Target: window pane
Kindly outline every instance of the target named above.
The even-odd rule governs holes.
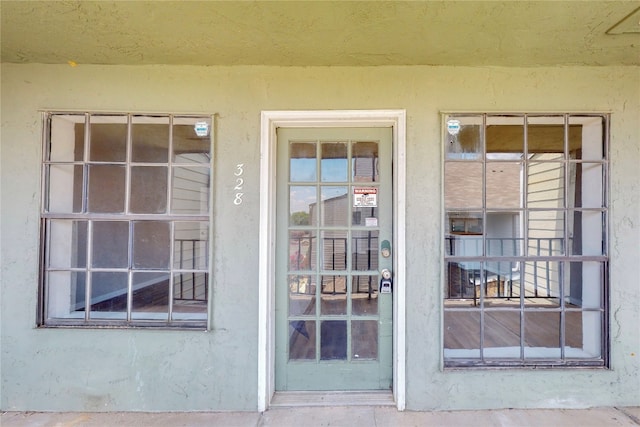
[[[541,310],[533,312],[525,312],[524,322],[525,345],[524,352],[526,358],[560,358],[560,313],[555,311]]]
[[[379,231],[352,231],[352,253],[351,266],[352,270],[365,271],[378,269],[378,255],[379,249],[378,237]]]
[[[135,221],[133,224],[133,268],[142,269],[168,269],[170,257],[170,223],[162,221]]]
[[[174,214],[184,214],[203,215],[209,213],[210,168],[205,167],[173,167],[172,198],[171,212]]]
[[[321,164],[321,182],[347,182],[347,169],[348,165],[347,158],[347,143],[323,143],[321,146],[322,153]]]
[[[97,268],[128,268],[129,225],[127,221],[100,221],[93,223],[92,256],[92,267]]]
[[[378,207],[352,207],[352,225],[356,226],[360,226],[375,227],[378,225]]]
[[[569,211],[570,225],[570,234],[574,238],[570,240],[569,251],[571,255],[606,255],[606,247],[604,239],[606,231],[604,212],[594,211]]]
[[[533,155],[537,158],[543,158],[547,160],[560,159],[564,158],[565,145],[564,142],[565,137],[564,124],[564,116],[528,116],[527,136],[528,140],[528,153]],[[570,129],[570,137],[575,138],[575,129]]]
[[[485,305],[493,304],[503,306],[508,305],[512,306],[511,297],[519,306],[519,288],[520,278],[519,263],[515,261],[502,261],[498,262],[492,261],[485,262],[484,276],[482,276],[482,288],[485,298]],[[475,278],[476,282],[480,278]]]
[[[519,209],[523,207],[522,194],[521,196],[522,181],[521,177],[523,168],[522,163],[516,162],[490,162],[486,164],[486,208],[513,209]]]
[[[167,167],[145,166],[135,166],[131,168],[131,184],[130,211],[133,213],[145,213],[158,214],[167,212]]]
[[[48,318],[76,318],[83,319],[84,315],[86,288],[85,290],[86,273],[82,271],[78,272],[72,271],[51,271],[46,274],[47,314]]]
[[[176,163],[194,163],[209,164],[211,160],[210,150],[211,140],[211,131],[212,125],[210,117],[175,117],[173,131],[173,161]]]
[[[483,289],[485,293],[484,306],[507,307],[520,307],[521,283],[521,274],[520,270],[521,262],[515,261],[489,261],[485,263],[486,267],[486,283]]]
[[[206,270],[208,267],[208,258],[209,228],[207,222],[193,222],[176,222],[174,228],[174,268],[183,269]]]
[[[556,211],[530,211],[528,223],[528,255],[537,256],[557,256],[565,254],[564,229],[564,211],[554,210]]]
[[[378,355],[378,322],[374,320],[369,320],[359,321],[355,320],[351,322],[352,332],[352,359],[357,360],[376,360]]]
[[[316,303],[316,289],[315,276],[303,275],[288,275],[289,297],[289,316],[314,315],[316,311],[315,307]]]
[[[480,311],[444,311],[444,355],[446,359],[451,358],[475,358],[480,357]]]
[[[352,146],[352,182],[379,182],[378,171],[378,142],[355,142]]]
[[[445,299],[455,299],[464,300],[471,299],[474,304],[479,296],[476,290],[476,282],[479,278],[481,273],[480,266],[482,265],[478,262],[447,262],[445,273],[446,278],[445,283]]]
[[[525,300],[525,305],[530,306],[559,307],[560,303],[561,287],[562,279],[564,272],[563,263],[558,261],[529,261],[524,263],[523,278],[523,283],[522,283]]]
[[[93,272],[91,275],[91,310],[90,317],[94,319],[125,319],[127,310],[128,274],[124,272]]]
[[[602,357],[602,346],[601,342],[602,320],[601,313],[597,311],[569,311],[565,313],[565,356],[568,358],[575,358],[579,359],[588,358],[598,358]]]
[[[570,179],[570,188],[568,206],[570,207],[601,208],[605,206],[604,195],[604,165],[600,163],[591,163],[586,162],[582,163],[569,163]]]
[[[308,186],[289,186],[289,213],[290,211],[289,225],[294,226],[299,226],[316,225],[318,218],[317,191],[316,187]]]
[[[135,272],[133,278],[132,318],[136,319],[155,320],[168,320],[169,281],[169,273],[143,273]]]
[[[445,163],[445,174],[444,178],[445,182],[445,207],[448,209],[460,209],[481,208],[483,203],[482,164],[478,163],[455,162]]]
[[[209,289],[208,274],[200,272],[192,272],[188,273],[179,273],[174,275],[173,294],[173,320],[191,321],[206,320],[207,316],[207,305]]]
[[[555,162],[530,162],[527,171],[527,203],[529,208],[562,208],[565,206],[564,183],[564,168],[563,163]]]
[[[292,143],[290,146],[290,182],[313,182],[317,180],[316,149],[316,143]]]
[[[347,322],[340,320],[327,320],[321,322],[321,334],[320,341],[321,345],[320,354],[321,360],[344,360],[347,356]]]
[[[482,116],[452,116],[447,117],[446,129],[447,133],[445,137],[446,159],[453,159],[472,160],[481,158],[484,149],[483,144],[483,132],[482,127],[483,121]]]
[[[486,127],[486,159],[494,159],[521,158],[524,152],[524,116],[511,116],[501,115],[499,116],[487,116]]]
[[[108,116],[92,115],[90,119],[90,161],[103,162],[122,162],[126,161],[127,122],[127,116]]]
[[[85,115],[51,115],[50,142],[48,156],[48,160],[59,162],[82,161],[84,156]]]
[[[445,235],[445,254],[452,256],[482,256],[482,234],[483,230],[481,213],[477,212],[450,212],[446,214],[445,222],[448,229]]]
[[[347,266],[347,231],[322,231],[321,250],[322,261],[321,268],[324,270],[346,270]]]
[[[49,220],[48,224],[49,246],[47,252],[48,257],[47,262],[47,266],[51,268],[82,268],[86,267],[87,255],[87,221],[77,220]]]
[[[132,162],[145,162],[166,163],[168,160],[169,136],[169,117],[164,117],[134,116],[132,119],[132,125],[131,129],[132,137]]]
[[[521,230],[522,225],[520,212],[488,212],[486,216],[487,222],[486,252],[487,256],[514,256],[522,254],[524,241],[521,235]]]
[[[606,128],[604,116],[571,116],[569,120],[571,132],[571,137],[569,150],[571,159],[592,160],[606,159],[605,134]]]
[[[593,261],[584,261],[580,262],[572,262],[566,263],[567,269],[564,273],[564,290],[565,306],[569,308],[602,309],[604,305],[603,291],[601,286],[605,273],[605,267],[604,263]]]
[[[317,238],[314,231],[289,231],[289,270],[293,271],[308,270],[315,270],[316,268]]]
[[[109,165],[88,165],[89,174],[88,185],[88,211],[91,213],[123,213],[125,202],[125,180],[126,168],[123,166]]]
[[[321,293],[321,314],[328,315],[338,315],[347,313],[347,277],[334,275],[328,276],[323,275],[321,278],[322,282]]]
[[[321,226],[345,226],[348,224],[349,206],[348,200],[347,187],[321,186],[322,208],[322,217]]]
[[[289,322],[289,360],[316,360],[316,321],[295,320]]]
[[[46,167],[48,183],[48,196],[46,202],[46,210],[51,213],[78,213],[82,212],[83,180],[83,167],[80,165],[72,165],[52,164]]]
[[[520,315],[519,311],[495,311],[491,310],[484,313],[484,356],[490,358],[520,358]]]
[[[352,315],[374,315],[378,313],[378,288],[379,284],[377,276],[365,275],[352,276],[351,300],[352,304]]]

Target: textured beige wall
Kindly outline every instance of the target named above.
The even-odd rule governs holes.
[[[240,67],[2,65],[1,206],[2,260],[2,410],[255,410],[257,402],[257,311],[259,207],[259,127],[261,110],[304,109],[407,109],[407,282],[399,285],[407,287],[407,408],[568,407],[639,404],[640,294],[640,167],[640,75],[638,67],[563,68],[351,67],[321,68]],[[440,111],[482,111],[611,111],[611,360],[612,370],[524,370],[441,372],[441,186]],[[41,141],[40,109],[215,113],[214,227],[214,287],[211,331],[85,330],[34,329],[37,296]],[[234,206],[235,164],[245,163],[244,204]]]

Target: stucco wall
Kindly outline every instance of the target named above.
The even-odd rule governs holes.
[[[572,407],[640,404],[640,142],[640,73],[638,67],[564,68],[491,68],[421,67],[333,68],[116,66],[2,65],[1,199],[2,303],[1,409],[6,410],[256,410],[257,388],[259,169],[259,127],[261,110],[318,109],[407,109],[407,283],[398,285],[407,287],[407,408],[414,409],[488,408],[497,407]],[[565,370],[441,371],[440,341],[441,315],[441,204],[440,110],[510,111],[612,111],[611,136],[611,370]],[[214,289],[211,331],[36,329],[41,142],[40,109],[187,112],[215,113],[214,227]],[[233,205],[234,168],[237,163],[245,163],[244,204]]]

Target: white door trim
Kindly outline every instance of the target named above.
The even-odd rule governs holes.
[[[393,394],[398,410],[404,410],[405,404],[406,378],[405,374],[406,362],[405,341],[406,337],[405,286],[405,211],[406,163],[405,153],[406,143],[406,112],[402,110],[330,110],[326,111],[263,111],[261,115],[260,206],[259,268],[258,357],[258,411],[262,412],[268,409],[275,390],[275,256],[276,168],[276,128],[281,127],[393,127],[393,190],[394,195],[393,212],[394,224],[393,228],[394,240],[392,251],[394,259],[393,337]]]

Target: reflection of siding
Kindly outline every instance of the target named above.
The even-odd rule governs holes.
[[[564,219],[562,211],[564,196],[564,182],[563,164],[558,162],[546,163],[531,162],[528,168],[527,183],[527,201],[529,209],[546,209],[542,211],[530,211],[528,223],[529,251],[532,255],[559,255],[562,248],[553,239],[558,239],[564,237]],[[542,158],[540,156],[535,156],[533,160]]]
[[[543,256],[561,255],[563,251],[562,242],[564,235],[564,218],[562,210],[564,197],[564,174],[563,164],[559,162],[539,163],[534,160],[545,160],[546,155],[534,155],[528,167],[527,178],[527,201],[529,209],[546,209],[542,211],[529,211],[527,230],[529,240],[528,247],[528,255]],[[524,278],[525,288],[528,292],[534,292],[542,296],[558,296],[560,285],[560,271],[556,262],[527,262],[525,266]],[[558,157],[551,154],[547,156]]]
[[[335,197],[322,201],[322,207],[323,211],[322,218],[322,226],[347,226],[347,216],[349,212],[348,199],[347,195],[345,194],[340,196]]]
[[[176,167],[173,172],[172,203],[172,213],[177,214],[187,213],[188,214],[195,214],[207,212],[208,195],[208,183],[209,181],[208,168],[193,168]]]
[[[353,165],[354,182],[368,182],[377,181],[377,175],[378,161],[377,157],[361,157],[359,158],[354,158]]]

